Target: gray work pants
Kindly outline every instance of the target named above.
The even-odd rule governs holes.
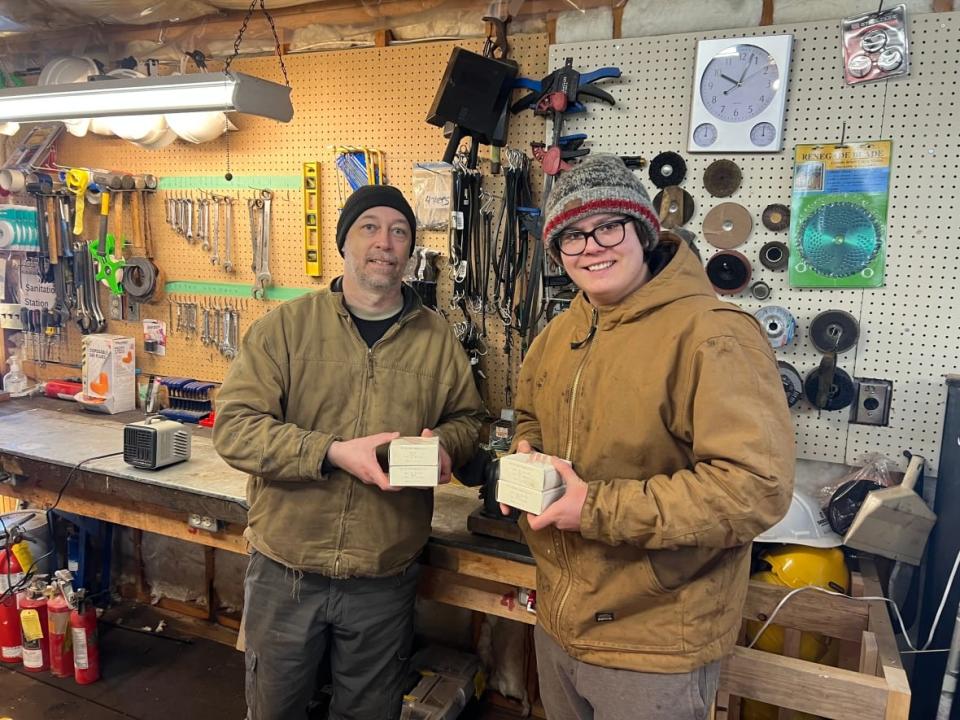
[[[657,674],[601,667],[581,662],[571,657],[538,625],[535,629],[535,639],[540,692],[548,720],[705,720],[715,697],[719,674],[719,662],[714,662],[687,673]]]
[[[316,574],[296,572],[256,552],[250,558],[245,580],[244,624],[248,720],[304,720],[322,658],[329,651],[334,691],[329,711],[329,720],[394,720],[399,715],[404,679],[413,638],[413,616],[419,565],[415,563],[402,575],[386,578],[361,578],[337,580]]]

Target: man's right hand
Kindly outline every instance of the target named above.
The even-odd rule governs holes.
[[[388,477],[382,470],[376,456],[376,449],[380,446],[388,443],[401,436],[399,432],[384,432],[347,441],[334,441],[329,448],[327,454],[327,460],[333,465],[344,470],[357,478],[365,484],[374,485],[385,491],[395,492],[403,488],[390,486]]]
[[[524,440],[520,440],[515,451],[517,453],[530,453],[534,451],[528,441]],[[504,503],[499,503],[499,505],[502,515],[506,516],[510,515],[512,508]]]

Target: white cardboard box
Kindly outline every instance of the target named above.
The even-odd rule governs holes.
[[[543,491],[539,491],[522,484],[518,485],[504,480],[502,475],[497,485],[497,501],[526,512],[538,515],[564,494],[565,487],[561,486]]]
[[[539,492],[550,490],[563,485],[562,479],[553,466],[548,455],[541,453],[518,453],[502,457],[499,462],[500,466],[499,473],[500,480]]]
[[[440,465],[398,465],[390,467],[389,474],[390,485],[396,487],[436,487],[439,483]]]
[[[439,437],[401,437],[390,442],[389,451],[389,466],[392,468],[396,466],[439,465]]]
[[[89,408],[113,414],[134,409],[136,403],[135,358],[135,341],[132,337],[104,334],[92,334],[83,338],[83,365],[82,372],[84,405]]]
[[[391,441],[389,449],[389,476],[391,487],[435,487],[439,484],[440,466],[440,446],[438,437],[427,438],[421,437],[402,437]]]

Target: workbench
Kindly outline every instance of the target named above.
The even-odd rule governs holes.
[[[132,468],[118,456],[91,461],[75,469],[78,461],[122,450],[122,424],[142,419],[140,412],[111,416],[92,414],[70,403],[41,398],[0,403],[0,495],[26,500],[40,508],[48,508],[69,479],[57,509],[244,555],[248,551],[242,533],[246,523],[245,475],[227,466],[214,451],[209,429],[194,429],[191,461],[154,471]],[[785,630],[785,657],[739,646],[724,660],[715,718],[739,718],[739,698],[746,697],[829,718],[859,720],[864,717],[907,720],[911,695],[887,613],[882,604],[803,592],[783,608],[776,620]],[[436,489],[432,534],[424,553],[420,587],[421,597],[534,625],[536,617],[518,602],[518,588],[535,588],[535,566],[525,545],[470,534],[466,528],[467,517],[478,505],[476,489],[453,485]],[[798,659],[801,632],[817,632],[840,643],[841,667],[831,667]],[[743,619],[766,619],[789,589],[751,582]],[[861,563],[860,594],[877,595],[881,591],[869,562]],[[221,524],[216,532],[194,529],[187,522],[191,513],[215,519]]]
[[[193,427],[191,460],[156,470],[137,469],[125,463],[120,455],[78,463],[92,457],[122,451],[122,425],[144,419],[141,412],[106,415],[87,411],[73,403],[45,398],[27,398],[0,403],[0,495],[28,501],[33,507],[50,508],[65,485],[58,510],[241,554],[249,552],[242,534],[247,521],[246,474],[229,467],[213,449],[210,429]],[[515,602],[517,587],[535,587],[535,566],[525,545],[473,535],[466,530],[467,515],[479,505],[476,489],[452,485],[436,489],[432,536],[424,553],[421,594],[434,600],[533,624],[536,617]],[[215,520],[216,531],[201,530],[187,524],[191,515]]]

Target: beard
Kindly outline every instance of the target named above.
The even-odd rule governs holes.
[[[348,254],[345,258],[345,267],[347,271],[352,273],[359,285],[369,290],[379,291],[390,290],[398,286],[402,278],[404,266],[396,256],[374,255],[358,258]],[[376,259],[395,260],[396,264],[389,268],[389,273],[386,266],[380,271],[371,268],[370,260]]]

